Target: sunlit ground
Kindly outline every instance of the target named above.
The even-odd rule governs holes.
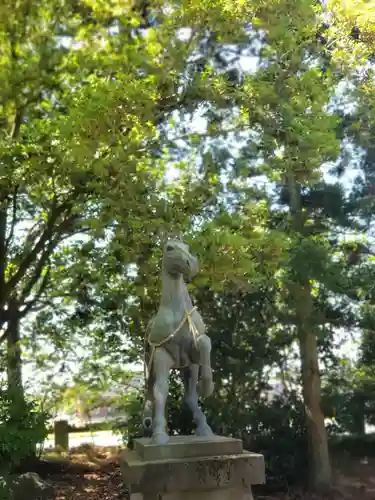
[[[96,432],[76,433],[69,433],[69,448],[75,448],[83,444],[89,444],[97,446],[110,446],[108,447],[118,446],[122,444],[122,440],[120,435],[115,434],[111,431],[94,431]],[[44,443],[44,449],[54,448],[54,439],[53,435],[49,435],[47,439]]]

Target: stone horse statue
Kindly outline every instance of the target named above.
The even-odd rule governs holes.
[[[165,416],[165,407],[169,389],[169,373],[172,368],[179,369],[183,379],[185,392],[185,401],[192,412],[196,427],[196,434],[202,436],[212,436],[213,432],[207,423],[206,418],[198,403],[198,396],[206,397],[212,394],[214,388],[211,365],[211,340],[205,333],[205,326],[201,316],[192,303],[185,281],[193,278],[199,271],[198,260],[190,253],[189,246],[179,239],[171,239],[165,244],[162,261],[162,291],[159,309],[148,325],[145,338],[145,404],[143,414],[143,426],[146,431],[152,429],[152,442],[163,445],[168,443],[167,424]]]

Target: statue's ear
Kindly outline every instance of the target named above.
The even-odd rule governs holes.
[[[176,238],[174,236],[172,233],[166,233],[166,236],[164,242],[165,244],[170,241]]]
[[[168,232],[170,233],[166,233],[166,240],[164,241],[175,240],[183,241],[183,233],[181,232]]]
[[[172,234],[164,230],[160,230],[159,233],[160,243],[163,248],[169,240],[170,241],[172,238]]]

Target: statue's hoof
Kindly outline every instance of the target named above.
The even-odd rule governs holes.
[[[152,427],[152,418],[150,417],[145,417],[143,421],[143,427],[146,429],[148,429]]]
[[[166,445],[169,441],[169,437],[167,433],[165,432],[155,432],[152,437],[152,441],[154,444],[161,445]]]
[[[205,425],[198,426],[196,429],[195,433],[197,436],[206,437],[214,436],[214,434],[211,428],[208,424],[203,424]]]
[[[213,381],[212,378],[201,378],[198,383],[197,386],[197,391],[199,396],[202,397],[208,397],[213,393],[214,387]]]

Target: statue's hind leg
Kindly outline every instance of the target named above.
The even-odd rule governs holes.
[[[153,368],[154,380],[155,380],[153,388],[154,402],[154,415],[152,439],[155,444],[163,445],[167,443],[169,439],[166,429],[165,408],[169,387],[169,373],[174,363],[173,359],[163,347],[155,349],[153,357]]]
[[[192,411],[194,423],[196,424],[196,435],[201,436],[212,436],[213,434],[211,427],[207,424],[206,417],[199,405],[198,400],[197,387],[199,372],[199,365],[193,364],[183,370],[183,379],[185,392],[184,399],[190,410]]]
[[[211,361],[211,342],[210,338],[206,335],[201,335],[197,340],[197,348],[199,352],[200,378],[197,388],[199,396],[203,397],[207,397],[211,395],[214,389],[213,378],[212,374]]]
[[[153,408],[153,377],[151,377],[151,380],[147,380],[146,383],[145,400],[145,404],[143,409],[142,420],[144,436],[147,437],[152,437]]]

